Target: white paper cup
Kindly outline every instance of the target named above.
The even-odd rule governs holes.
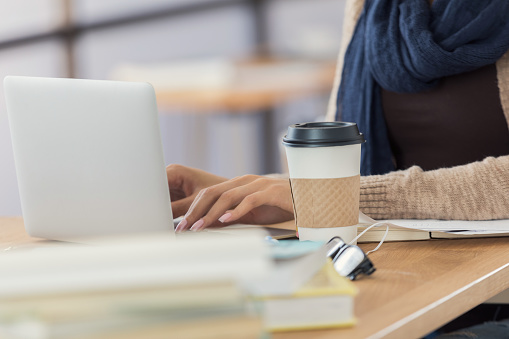
[[[295,220],[301,240],[327,241],[335,236],[339,236],[347,243],[356,238],[358,221],[360,174],[360,165],[361,145],[364,141],[363,135],[359,133],[356,124],[341,122],[329,123],[307,123],[293,125],[288,128],[288,132],[283,140],[286,150],[294,206]]]

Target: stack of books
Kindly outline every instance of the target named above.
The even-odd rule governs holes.
[[[202,235],[183,237],[174,241],[164,236],[144,237],[104,241],[94,245],[64,245],[34,249],[26,251],[10,251],[0,256],[0,338],[15,339],[57,339],[142,338],[146,339],[171,338],[259,338],[263,330],[259,314],[253,312],[247,300],[242,281],[259,279],[270,274],[272,263],[263,239],[264,233],[251,233],[245,237],[209,237]]]
[[[322,242],[283,240],[272,245],[271,254],[275,261],[275,268],[272,272],[271,279],[256,282],[251,290],[253,304],[263,310],[262,315],[264,329],[270,332],[289,331],[330,328],[354,326],[355,322],[354,313],[354,298],[357,293],[357,289],[351,281],[337,273],[332,262],[327,256],[328,248]]]
[[[320,243],[303,242],[283,243],[276,248],[269,246],[265,238],[266,233],[258,230],[245,230],[234,236],[211,233],[183,235],[175,240],[163,235],[138,236],[121,239],[101,239],[92,241],[93,245],[68,244],[24,250],[11,250],[0,256],[0,339],[107,339],[220,338],[258,338],[267,331],[282,331],[354,325],[353,302],[356,289],[348,279],[340,277],[326,257],[327,249]]]
[[[339,275],[335,270],[331,260],[329,260],[318,273],[291,295],[265,295],[256,301],[264,306],[263,323],[266,330],[273,332],[347,327],[355,325],[354,308],[354,297],[357,293],[357,289],[350,280]]]
[[[143,338],[151,339],[175,337],[175,338],[209,338],[213,335],[223,338],[234,338],[243,337],[258,338],[261,332],[261,324],[258,316],[248,310],[244,296],[234,283],[215,283],[190,286],[189,285],[114,291],[81,292],[69,294],[59,294],[3,299],[0,306],[0,338],[42,339]]]

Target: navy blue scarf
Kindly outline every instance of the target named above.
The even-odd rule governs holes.
[[[364,9],[357,24],[354,34],[346,52],[341,82],[338,94],[336,120],[356,122],[361,132],[365,134],[367,141],[363,146],[361,169],[361,175],[382,174],[394,170],[394,166],[383,113],[380,87],[393,92],[417,92],[429,89],[436,85],[438,80],[443,77],[470,71],[495,62],[509,49],[509,0],[436,0],[430,8],[428,0],[366,0]]]

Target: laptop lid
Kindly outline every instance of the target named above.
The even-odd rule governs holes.
[[[143,232],[173,231],[172,215],[158,120],[155,94],[151,85],[146,83],[7,76],[4,80],[4,85],[23,215],[26,229],[31,236],[59,240],[68,240],[85,237]]]

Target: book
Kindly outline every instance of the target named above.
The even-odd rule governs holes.
[[[207,234],[186,234],[175,240],[162,234],[129,236],[119,238],[96,240],[93,245],[73,244],[65,244],[26,250],[12,250],[0,257],[0,301],[17,296],[37,296],[47,294],[117,290],[133,288],[153,288],[198,282],[209,282],[230,280],[241,281],[249,281],[270,275],[273,265],[264,239],[265,233],[259,230],[248,230],[241,236],[232,237]]]
[[[63,339],[122,338],[144,338],[153,339],[173,337],[184,338],[235,338],[239,337],[258,338],[262,332],[260,317],[248,307],[242,281],[252,281],[270,276],[273,265],[264,239],[265,233],[250,231],[239,237],[212,236],[204,234],[192,234],[173,240],[163,235],[143,236],[96,240],[93,245],[73,244],[63,244],[50,247],[9,252],[0,257],[0,338]]]
[[[198,309],[216,308],[218,304],[223,308],[230,308],[242,302],[244,298],[243,291],[233,282],[225,281],[223,282],[209,282],[167,286],[155,288],[141,288],[124,290],[90,291],[81,291],[76,293],[46,294],[35,296],[20,296],[0,299],[0,320],[22,318],[28,315],[37,315],[37,319],[50,322],[62,322],[75,319],[89,319],[110,316],[114,313],[121,315],[131,315],[137,312],[147,312],[156,310],[167,315],[174,311],[181,314]]]
[[[214,317],[197,321],[190,321],[179,323],[163,323],[141,327],[136,329],[119,329],[115,331],[110,331],[99,335],[83,336],[78,336],[65,339],[166,339],[170,338],[187,339],[210,339],[214,338],[229,339],[236,339],[240,338],[251,339],[256,339],[263,338],[263,333],[260,320],[256,317],[245,315],[241,316],[221,317]]]
[[[194,296],[178,288],[151,291],[125,291],[121,293],[84,293],[80,295],[58,296],[54,298],[48,296],[23,301],[11,300],[3,307],[0,317],[0,338],[58,339],[139,338],[150,339],[174,337],[183,338],[209,338],[213,336],[224,338],[237,338],[240,332],[239,328],[235,331],[236,325],[242,324],[245,328],[244,337],[258,338],[262,331],[261,322],[258,316],[249,310],[244,296],[237,291],[234,285],[210,286],[203,284],[200,291],[195,286],[194,291],[202,292]],[[232,329],[225,325],[229,323],[236,324]]]
[[[271,332],[289,331],[343,327],[353,326],[355,323],[354,310],[354,297],[358,292],[354,284],[346,278],[339,275],[335,270],[331,260],[327,260],[318,273],[291,295],[266,295],[257,301],[263,305],[263,324],[265,329]]]
[[[390,228],[384,241],[390,242],[395,241],[408,241],[423,240],[427,240],[431,239],[430,233],[426,231],[415,229],[396,227],[393,225],[386,225]],[[360,237],[357,242],[360,243],[378,242],[382,240],[386,232],[386,227],[380,226],[381,227],[376,227],[369,230]],[[358,225],[358,233],[359,235],[371,225]]]
[[[272,255],[274,267],[270,272],[271,275],[257,279],[252,279],[248,284],[247,282],[243,285],[251,296],[275,295],[292,295],[304,284],[312,278],[321,268],[327,260],[327,248],[318,242],[318,247],[307,252],[293,256],[286,256],[277,255],[274,251]],[[284,245],[280,241],[278,248]]]
[[[471,238],[509,236],[509,219],[480,221],[450,220],[428,220],[407,219],[376,221],[360,213],[360,223],[358,227],[358,235],[364,231],[371,225],[378,222],[384,223],[384,225],[372,228],[365,233],[359,238],[358,242],[378,242],[383,238],[387,227],[390,228],[384,241],[406,241],[436,239],[448,239]]]

